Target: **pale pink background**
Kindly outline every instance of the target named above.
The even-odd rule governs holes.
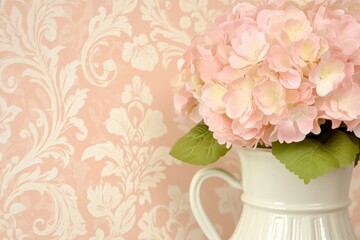
[[[235,0],[91,0],[68,0],[40,1],[2,0],[0,4],[0,206],[0,239],[205,239],[194,219],[189,208],[188,191],[190,179],[199,167],[180,164],[168,155],[171,146],[177,138],[190,128],[191,124],[176,116],[173,110],[170,80],[177,72],[177,61],[194,35],[202,32],[220,11],[228,9]],[[223,239],[227,239],[237,223],[241,209],[239,201],[240,193],[219,181],[209,181],[205,186],[204,200],[208,200],[205,204],[212,220],[221,233]],[[357,167],[352,181],[350,213],[356,234],[360,238],[360,167]],[[238,164],[232,152],[226,158],[216,165],[238,172]]]

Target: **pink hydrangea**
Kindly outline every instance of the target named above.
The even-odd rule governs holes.
[[[352,11],[332,6],[332,1],[321,0],[317,1],[302,1],[302,5],[294,1],[272,0],[257,6],[251,1],[243,1],[235,6],[230,12],[219,17],[211,28],[207,29],[204,34],[194,39],[184,55],[181,73],[173,83],[175,94],[174,99],[176,110],[182,114],[190,117],[195,121],[204,121],[219,142],[242,147],[255,147],[259,143],[269,146],[275,141],[290,143],[302,141],[310,133],[319,134],[321,124],[326,120],[331,121],[334,128],[344,124],[360,138],[360,105],[358,101],[360,94],[360,23]]]

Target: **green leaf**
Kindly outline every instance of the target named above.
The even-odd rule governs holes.
[[[216,161],[221,157],[225,155],[231,148],[227,148],[225,144],[223,145],[219,144],[215,138],[214,140],[213,134],[204,123],[199,123],[194,127],[185,135],[176,142],[170,151],[170,155],[174,157],[179,160],[192,164],[197,165],[206,165],[212,163]]]
[[[336,168],[339,168],[345,166],[354,162],[359,151],[359,144],[354,142],[352,138],[345,133],[339,130],[332,130],[327,139],[322,141],[314,139],[308,138],[300,142],[289,143],[291,144],[275,142],[272,145],[272,154],[278,159],[292,172],[299,176],[307,184],[312,180],[327,173]]]
[[[358,145],[359,151],[356,156],[355,163],[354,161],[354,166],[355,168],[358,164],[360,159],[360,141],[356,136],[354,133],[350,136],[352,136],[352,139],[354,143]]]

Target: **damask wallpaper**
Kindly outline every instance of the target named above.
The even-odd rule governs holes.
[[[28,0],[0,0],[0,235],[0,239],[154,239],[206,239],[190,212],[188,190],[191,177],[200,168],[179,163],[169,156],[170,146],[192,125],[176,115],[173,109],[171,79],[178,71],[178,61],[193,36],[203,31],[209,23],[213,22],[218,13],[229,8],[236,0]],[[240,193],[224,183],[210,180],[205,186],[204,197],[206,209],[224,240],[228,238],[235,227],[241,212]],[[354,170],[351,188],[352,203],[349,209],[356,234],[360,238],[360,166]],[[216,165],[238,172],[239,167],[233,153],[223,160]]]

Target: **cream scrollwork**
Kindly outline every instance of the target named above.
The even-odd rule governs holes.
[[[137,37],[133,37],[133,42],[125,42],[124,47],[122,54],[123,60],[126,62],[130,62],[133,68],[138,69],[142,71],[152,71],[155,67],[159,59],[158,54],[154,46],[148,43],[148,39],[145,34],[141,34]]]
[[[116,78],[118,71],[116,61],[110,57],[106,59],[98,59],[99,55],[106,56],[105,52],[110,54],[111,50],[110,45],[110,39],[114,38],[117,39],[123,35],[124,33],[131,37],[132,33],[132,27],[128,21],[128,17],[125,14],[132,12],[137,5],[137,1],[123,0],[114,0],[111,12],[107,13],[106,7],[98,7],[98,15],[92,18],[88,26],[88,39],[86,40],[82,50],[81,59],[82,70],[86,79],[92,84],[98,87],[105,87]]]
[[[105,218],[108,223],[108,228],[109,235],[105,238],[118,239],[122,239],[128,231],[134,227],[136,220],[135,212],[138,205],[151,204],[152,200],[150,190],[156,187],[166,176],[164,172],[169,165],[173,164],[173,160],[168,153],[170,148],[163,146],[154,146],[152,141],[165,135],[167,131],[162,114],[159,110],[155,110],[151,108],[153,99],[148,87],[141,81],[140,77],[135,76],[130,84],[126,86],[121,96],[122,106],[110,110],[109,117],[105,122],[105,127],[108,132],[118,137],[120,145],[110,141],[99,143],[87,148],[83,154],[82,160],[94,159],[96,161],[103,161],[104,165],[100,173],[102,182],[94,188],[88,188],[88,198],[90,202],[88,205],[89,212],[95,217]],[[105,180],[110,176],[118,179],[116,185],[112,185]],[[105,234],[105,230],[99,228],[96,233],[100,236]]]
[[[189,196],[188,192],[182,192],[180,188],[173,185],[168,187],[167,193],[170,201],[168,205],[157,205],[147,212],[143,213],[142,217],[139,221],[139,226],[141,230],[137,239],[156,240],[185,239],[205,239],[204,235],[194,219],[190,210],[189,200]],[[167,216],[167,220],[165,224],[160,224],[158,221],[160,216],[164,216],[165,215]]]
[[[15,118],[22,110],[22,109],[17,106],[14,105],[8,106],[7,103],[4,98],[0,97],[0,144],[6,144],[11,135],[11,131],[10,124]]]
[[[165,69],[171,61],[175,61],[182,56],[185,50],[186,46],[190,45],[192,34],[198,34],[202,32],[208,24],[213,22],[217,14],[219,14],[219,10],[211,9],[207,0],[198,0],[194,1],[182,0],[174,2],[173,1],[155,0],[151,0],[147,1],[144,1],[141,7],[142,19],[149,22],[151,27],[150,37],[152,41],[156,42],[156,46],[158,50],[162,55],[162,64]],[[179,7],[182,15],[176,22],[171,16],[171,11],[173,11],[175,7]]]
[[[14,146],[5,144],[1,154],[0,185],[0,235],[12,239],[26,239],[34,237],[60,239],[73,239],[86,233],[85,222],[77,206],[77,198],[74,188],[66,182],[59,175],[59,171],[69,165],[70,158],[75,152],[74,146],[70,143],[68,134],[72,132],[73,128],[78,129],[77,140],[84,140],[87,135],[87,130],[82,120],[76,116],[84,104],[88,90],[75,87],[80,62],[75,60],[63,65],[59,62],[61,52],[65,47],[60,45],[53,47],[53,43],[57,38],[57,19],[66,17],[64,6],[72,6],[68,1],[43,1],[19,2],[1,1],[1,12],[6,14],[5,7],[12,9],[8,15],[2,13],[0,21],[5,27],[0,30],[1,41],[0,48],[0,71],[1,79],[0,90],[7,94],[13,93],[20,95],[27,91],[26,87],[30,86],[37,91],[30,100],[32,108],[21,117],[16,119],[16,126],[8,124],[19,112],[20,108],[11,104],[12,98],[8,98],[7,108],[1,101],[1,107],[6,109],[2,124],[5,130],[4,139],[9,137],[9,125],[14,133],[13,138],[19,148],[14,152]],[[36,193],[37,198],[31,199],[45,202],[40,211],[27,220],[32,229],[22,230],[21,217],[25,214],[31,212],[36,203],[23,200]],[[14,72],[22,74],[11,74],[11,68],[16,65]],[[58,163],[49,169],[47,163]],[[10,76],[11,81],[6,80],[6,75]]]

